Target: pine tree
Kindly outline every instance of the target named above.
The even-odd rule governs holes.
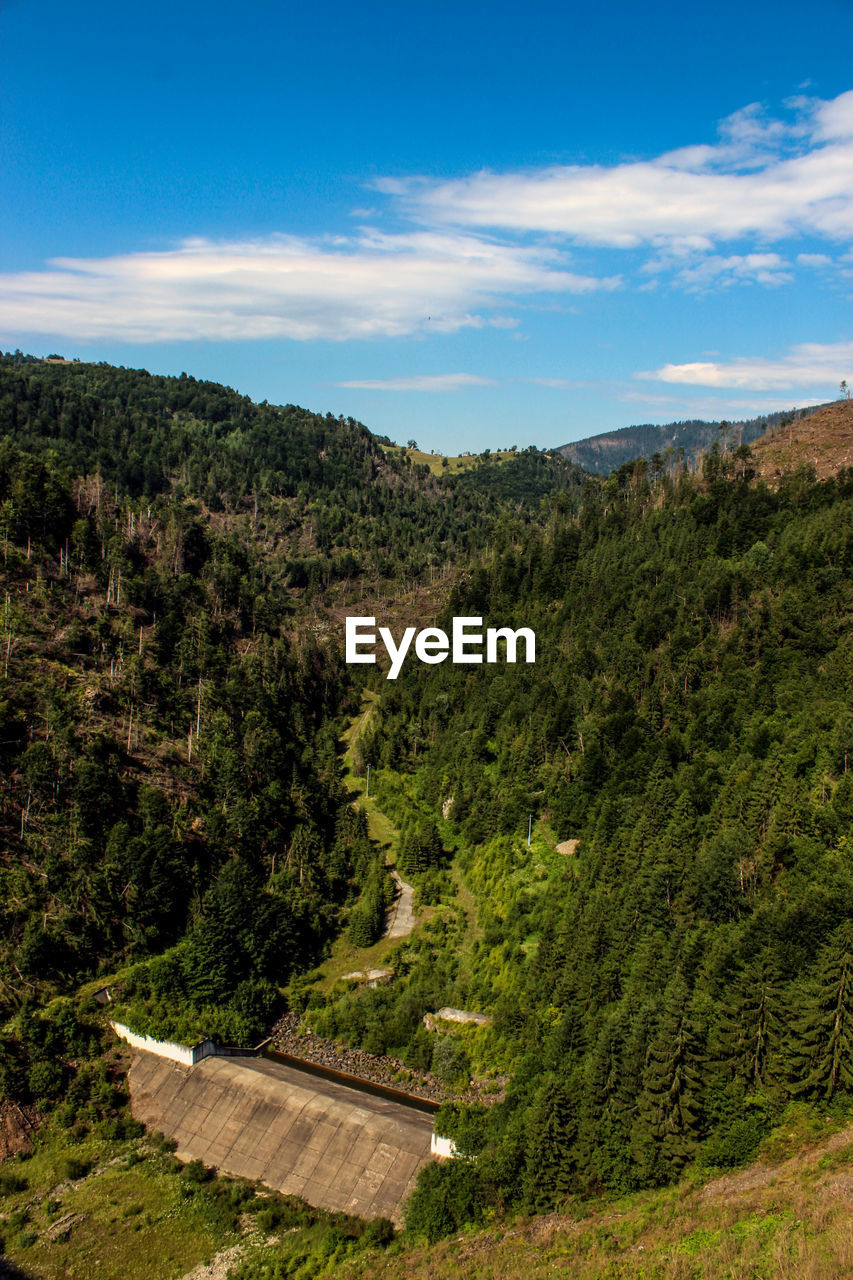
[[[760,1089],[776,1083],[779,1066],[778,1057],[783,1041],[782,996],[779,974],[765,958],[745,968],[723,995],[719,1009],[719,1018],[714,1029],[711,1050],[712,1056],[726,1065],[747,1089]]]
[[[822,951],[816,975],[807,988],[805,1008],[801,1016],[793,1023],[794,1043],[792,1062],[796,1091],[806,1093],[819,1093],[829,1099],[839,1091],[853,1089],[853,922],[848,920],[837,928]]]
[[[696,1151],[702,1134],[702,1111],[700,1070],[702,1053],[699,1036],[689,1010],[689,991],[680,971],[667,988],[660,1020],[648,1048],[643,1077],[643,1087],[635,1131],[641,1148],[645,1148],[643,1163],[647,1165],[652,1177],[658,1176],[661,1164],[667,1169],[676,1170],[682,1167]]]
[[[569,1083],[550,1077],[539,1089],[530,1112],[523,1184],[525,1200],[536,1210],[549,1209],[570,1191],[575,1167],[574,1142],[578,1131]]]

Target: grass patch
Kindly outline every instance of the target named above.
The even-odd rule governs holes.
[[[437,476],[457,473],[473,469],[480,463],[481,454],[451,456],[447,454],[447,465],[444,464],[444,455],[430,453],[417,449],[395,446],[383,446],[384,452],[389,455],[407,455],[414,465],[427,466],[432,474]],[[490,452],[486,462],[490,464],[502,463],[518,455],[512,450],[498,450]]]
[[[5,1168],[26,1179],[27,1187],[3,1196],[1,1230],[6,1238],[6,1257],[26,1275],[43,1280],[68,1280],[96,1275],[107,1280],[173,1280],[238,1238],[235,1213],[229,1201],[229,1184],[217,1179],[202,1193],[186,1181],[181,1164],[147,1138],[110,1143],[92,1135],[83,1142],[73,1142],[65,1132],[49,1126],[40,1133],[35,1151],[29,1159],[10,1162]]]
[[[369,835],[386,853],[386,860],[392,865],[396,859],[396,848],[399,838],[399,832],[396,826],[379,807],[374,798],[366,795],[367,779],[363,776],[356,776],[352,768],[352,754],[354,745],[364,733],[376,710],[379,694],[374,690],[363,691],[361,708],[342,735],[346,750],[343,757],[345,785],[367,817]]]
[[[329,958],[323,963],[318,972],[321,976],[320,990],[327,992],[344,974],[367,969],[385,967],[391,964],[396,950],[408,940],[406,938],[392,939],[383,938],[369,948],[355,948],[344,935],[334,942]]]

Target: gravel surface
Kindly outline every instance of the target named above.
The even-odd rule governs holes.
[[[396,869],[391,869],[391,875],[397,889],[397,896],[387,918],[385,936],[390,939],[407,936],[413,931],[415,921],[413,905],[414,887],[402,880]]]
[[[425,1099],[440,1103],[451,1100],[459,1102],[494,1102],[502,1095],[486,1092],[475,1082],[467,1089],[461,1092],[450,1089],[431,1073],[410,1071],[401,1060],[388,1056],[373,1055],[361,1049],[353,1048],[317,1036],[300,1024],[299,1014],[287,1013],[272,1028],[272,1047],[282,1052],[315,1064],[324,1066]]]

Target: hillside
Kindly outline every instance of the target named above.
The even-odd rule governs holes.
[[[406,454],[416,465],[427,466],[433,475],[452,474],[490,463],[498,463],[511,460],[516,456],[517,450],[487,451],[483,454],[467,454],[445,456],[420,450],[414,447],[406,447],[395,445],[383,445],[387,454]]]
[[[453,581],[502,516],[528,522],[538,511],[540,496],[557,488],[573,506],[584,483],[576,467],[533,450],[496,464],[481,459],[474,477],[436,479],[424,468],[393,457],[357,422],[254,403],[226,388],[190,378],[155,378],[142,371],[13,357],[0,360],[0,590],[2,594],[2,712],[0,1013],[15,1017],[28,992],[41,1005],[97,975],[158,956],[163,962],[125,981],[138,1018],[176,1034],[251,1038],[264,1029],[292,972],[316,962],[359,896],[363,933],[375,930],[388,884],[378,854],[349,810],[335,754],[336,735],[353,697],[351,675],[341,660],[342,619],[348,600],[395,617],[435,615]],[[0,1084],[21,1102],[48,1101],[68,1083],[71,1062],[40,1073],[41,1016],[28,1012],[0,1054]],[[230,964],[215,959],[227,942]]]
[[[257,1041],[286,1011],[319,1038],[396,1060],[400,1074],[433,1072],[451,1093],[436,1122],[466,1158],[426,1168],[408,1207],[405,1249],[480,1229],[485,1266],[513,1268],[537,1233],[599,1275],[604,1250],[656,1249],[675,1277],[684,1232],[693,1250],[738,1218],[691,1199],[686,1219],[675,1212],[709,1170],[736,1172],[793,1132],[803,1142],[853,1114],[853,657],[853,480],[848,469],[820,481],[801,466],[780,486],[755,477],[748,455],[709,451],[697,473],[624,465],[606,480],[585,480],[574,465],[534,449],[439,476],[392,453],[361,424],[250,402],[221,386],[121,369],[0,360],[0,544],[2,772],[0,787],[0,1090],[8,1106],[42,1118],[33,1159],[66,1128],[82,1138],[124,1122],[102,1053],[110,1041],[91,993],[108,979],[131,1027],[183,1040]],[[536,664],[428,665],[409,655],[396,682],[342,661],[342,618],[348,611],[448,629],[454,615],[536,631]],[[415,929],[389,946],[382,941],[391,861],[414,887]],[[827,1148],[807,1184],[817,1229],[823,1230],[823,1164],[844,1158]],[[359,988],[341,977],[370,964],[391,969],[387,984]],[[477,1023],[435,1025],[442,1007],[487,1015]],[[824,435],[847,430],[848,405],[827,409]],[[412,1269],[429,1267],[436,1255],[390,1253]],[[766,1249],[801,1247],[785,1226]],[[784,1170],[781,1193],[806,1217]],[[592,1239],[565,1218],[592,1221]]]
[[[486,1111],[444,1115],[446,1130],[477,1158],[458,1223],[506,1207],[551,1210],[567,1195],[657,1185],[701,1157],[726,1166],[746,1158],[792,1098],[848,1098],[853,1079],[853,1007],[847,995],[853,957],[853,875],[848,848],[851,815],[847,749],[851,687],[848,619],[853,608],[853,570],[847,553],[853,510],[849,478],[812,485],[806,476],[773,494],[712,453],[702,476],[654,482],[626,467],[586,503],[578,521],[552,510],[546,527],[530,527],[453,589],[445,615],[482,614],[536,630],[540,651],[535,668],[411,668],[407,678],[383,689],[362,752],[374,763],[376,799],[417,837],[441,813],[477,906],[482,935],[466,939],[454,917],[451,885],[434,889],[447,908],[447,941],[429,968],[417,946],[395,984],[357,997],[344,995],[310,1015],[317,1031],[417,1061],[422,1013],[443,1004],[492,1014],[493,1028],[460,1042],[460,1069],[510,1074],[507,1099]],[[421,840],[415,884],[442,869]],[[416,1213],[428,1215],[449,1191],[438,1183]],[[580,841],[570,859],[556,852],[564,840]]]
[[[838,473],[841,469],[853,466],[853,401],[844,399],[824,406],[806,418],[774,427],[753,443],[753,464],[758,475],[770,484],[776,484],[782,475],[789,473],[801,466],[813,467],[817,478],[822,481]]]
[[[639,457],[651,459],[655,453],[663,458],[671,453],[691,464],[716,441],[721,442],[721,428],[728,428],[727,435],[729,444],[751,443],[767,432],[775,430],[790,419],[799,421],[808,417],[817,410],[808,408],[727,423],[701,420],[685,420],[662,425],[635,425],[589,437],[560,447],[558,452],[590,473],[605,475],[617,469],[625,463]]]
[[[5,1280],[63,1280],[90,1272],[93,1257],[106,1280],[178,1280],[189,1273],[201,1280],[274,1280],[303,1275],[316,1280],[433,1280],[479,1280],[483,1275],[508,1280],[542,1280],[557,1273],[581,1280],[715,1280],[722,1275],[757,1280],[830,1280],[850,1274],[851,1128],[836,1121],[816,1123],[800,1108],[770,1137],[759,1161],[732,1174],[700,1170],[673,1187],[602,1201],[574,1200],[557,1213],[515,1219],[430,1244],[401,1238],[389,1243],[388,1224],[326,1214],[243,1182],[208,1176],[197,1164],[180,1165],[157,1135],[113,1132],[81,1138],[59,1128],[32,1158],[0,1167],[7,1245],[0,1271]]]
[[[413,1247],[385,1256],[356,1259],[335,1271],[344,1280],[423,1280],[438,1275],[456,1280],[493,1276],[506,1280],[539,1280],[556,1273],[578,1280],[682,1280],[717,1280],[722,1276],[750,1277],[754,1280],[777,1280],[781,1276],[825,1280],[850,1274],[852,1264],[849,1219],[853,1190],[853,1128],[826,1123],[823,1134],[799,1112],[768,1143],[764,1159],[740,1171],[713,1178],[700,1173],[665,1191],[640,1193],[604,1203],[577,1201],[558,1213],[520,1220],[503,1229],[487,1229],[421,1248]],[[258,1273],[248,1264],[235,1280],[252,1280]]]

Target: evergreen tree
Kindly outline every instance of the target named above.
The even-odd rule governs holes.
[[[575,1155],[574,1144],[577,1133],[576,1100],[568,1081],[551,1077],[539,1088],[530,1110],[526,1148],[523,1190],[526,1202],[534,1209],[541,1210],[553,1207],[571,1191],[575,1169]]]
[[[847,920],[837,928],[821,953],[816,975],[805,987],[803,1012],[793,1023],[794,1042],[791,1062],[797,1092],[817,1093],[829,1099],[838,1092],[853,1089],[853,922]]]
[[[780,1066],[779,1056],[782,1051],[784,1024],[782,1019],[783,995],[781,981],[777,968],[765,956],[759,961],[748,966],[721,992],[712,1031],[713,1057],[729,1064],[733,1074],[748,1089],[760,1089],[778,1083]]]
[[[643,1087],[635,1130],[635,1142],[643,1152],[642,1159],[652,1177],[659,1176],[665,1171],[679,1170],[695,1153],[702,1135],[703,1122],[702,1099],[702,1049],[696,1026],[690,1014],[690,994],[684,978],[679,972],[667,987],[660,1019],[648,1047],[643,1075]]]

